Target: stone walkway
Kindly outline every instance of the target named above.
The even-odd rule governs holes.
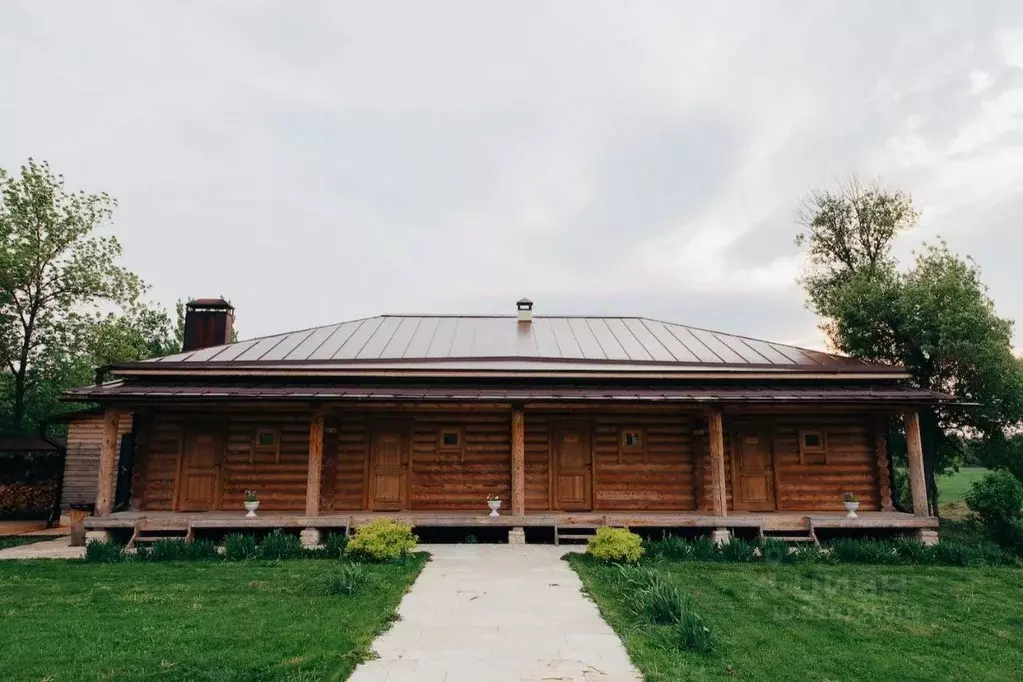
[[[80,558],[84,556],[85,547],[71,547],[68,535],[52,540],[47,540],[0,550],[0,560],[13,559],[37,559],[46,558],[63,559]]]
[[[433,557],[400,605],[401,620],[374,642],[373,649],[380,657],[359,665],[349,682],[635,682],[642,679],[631,663],[619,639],[600,616],[595,604],[582,594],[579,578],[561,558],[567,548],[542,545],[435,545],[422,547]]]

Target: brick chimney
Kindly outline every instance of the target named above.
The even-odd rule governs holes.
[[[220,298],[204,298],[187,302],[184,325],[184,335],[182,352],[192,351],[214,346],[226,344],[231,342],[234,318],[234,307],[225,300]]]

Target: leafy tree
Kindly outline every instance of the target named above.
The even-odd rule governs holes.
[[[894,239],[917,224],[918,217],[908,194],[876,184],[867,186],[853,179],[836,190],[816,190],[809,195],[801,214],[802,232],[795,241],[807,249],[808,263],[800,281],[807,294],[808,306],[823,318],[822,329],[836,350],[870,361],[907,367],[917,387],[950,394],[978,406],[968,409],[941,406],[921,412],[925,472],[932,504],[937,510],[934,477],[955,461],[962,448],[961,437],[967,434],[997,438],[1023,417],[1023,363],[1011,353],[1012,322],[998,316],[974,262],[951,253],[944,242],[925,246],[908,270],[900,270],[892,252]]]
[[[116,238],[94,233],[111,218],[116,203],[109,195],[67,191],[62,176],[54,174],[47,163],[29,160],[15,177],[0,168],[0,361],[4,362],[0,385],[7,429],[18,434],[30,428],[29,407],[33,417],[43,416],[64,388],[91,378],[91,368],[84,369],[98,358],[133,359],[156,350],[167,341],[167,333],[154,331],[169,324],[166,315],[138,303],[144,286],[139,277],[117,264],[122,249]],[[110,313],[111,309],[123,309],[125,314]]]

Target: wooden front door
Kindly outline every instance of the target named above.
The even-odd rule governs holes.
[[[220,495],[220,464],[223,445],[223,439],[219,431],[212,427],[195,427],[187,429],[185,436],[178,485],[177,509],[181,511],[209,511],[217,508]]]
[[[775,491],[775,480],[772,431],[768,428],[744,426],[733,429],[731,442],[732,446],[732,478],[733,506],[735,510],[764,511],[776,510]]]
[[[583,427],[559,428],[554,433],[555,474],[554,487],[554,509],[566,511],[583,511],[591,509],[592,471],[588,429]]]
[[[404,446],[405,442],[404,429],[388,427],[374,430],[372,440],[370,468],[369,509],[379,511],[393,511],[402,510],[405,506],[405,473],[404,469],[405,457]]]

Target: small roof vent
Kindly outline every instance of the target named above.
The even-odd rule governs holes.
[[[517,312],[517,318],[519,322],[532,322],[532,314],[533,302],[525,297],[516,302]]]

